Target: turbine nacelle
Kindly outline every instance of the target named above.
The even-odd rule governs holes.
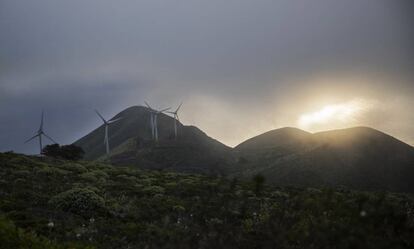
[[[182,105],[182,101],[180,104],[174,112],[168,111],[170,112],[166,112],[172,114],[173,114],[174,118],[174,127],[175,137],[177,140],[177,120],[179,123],[179,119],[178,112]]]
[[[181,107],[183,103],[181,102],[180,104],[175,111],[169,111],[166,113],[174,114],[172,115],[177,115],[178,117],[178,112]]]
[[[145,101],[144,103],[148,108],[151,115],[150,118],[150,125],[153,139],[156,141],[158,141],[158,126],[157,122],[158,118],[158,115],[165,112],[170,109],[170,108],[171,107],[160,110],[156,110],[154,109]]]
[[[106,146],[106,153],[108,156],[110,152],[109,141],[109,134],[108,136],[109,125],[118,121],[122,119],[122,117],[120,118],[115,119],[107,121],[96,109],[95,111],[96,113],[100,118],[103,121],[105,129],[104,143]]]
[[[150,113],[157,114],[163,113],[169,110],[170,109],[172,108],[170,107],[160,110],[153,109],[146,101],[144,102],[147,107],[148,108]]]

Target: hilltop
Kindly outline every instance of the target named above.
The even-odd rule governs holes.
[[[334,130],[312,134],[295,128],[284,128],[271,131],[250,139],[235,147],[235,152],[239,159],[237,170],[241,175],[250,176],[257,174],[261,174],[266,177],[268,181],[280,185],[323,186],[338,186],[342,185],[358,189],[373,190],[384,190],[410,192],[414,192],[414,184],[412,180],[414,176],[414,148],[384,133],[368,127],[357,127],[348,129]]]
[[[106,161],[119,166],[132,166],[142,169],[171,170],[178,172],[186,172],[247,178],[257,175],[263,175],[269,183],[277,185],[286,185],[310,187],[333,186],[345,186],[363,190],[385,190],[403,192],[414,192],[414,183],[410,180],[414,178],[414,148],[384,133],[368,127],[359,127],[315,133],[313,134],[296,128],[288,127],[269,131],[244,141],[233,149],[210,137],[195,126],[186,126],[178,121],[178,137],[174,136],[174,118],[161,113],[158,118],[159,142],[153,142],[150,126],[150,109],[140,106],[133,106],[115,115],[112,119],[123,118],[119,121],[109,126],[111,153],[109,159],[106,157],[104,143],[104,125],[99,127],[74,143],[86,150],[85,159],[91,160]]]
[[[110,160],[113,165],[134,165],[141,168],[154,169],[165,169],[176,170],[182,172],[190,172],[216,174],[224,174],[228,165],[229,155],[231,148],[208,136],[198,128],[193,126],[186,126],[178,121],[178,135],[175,139],[174,130],[174,118],[164,114],[159,114],[158,121],[159,142],[154,142],[152,138],[150,124],[150,112],[149,108],[140,106],[134,106],[124,110],[111,119],[123,118],[119,121],[109,126],[109,134],[111,150]],[[102,125],[74,143],[83,148],[86,153],[84,159],[95,160],[106,160],[105,148],[103,142],[104,134],[104,126]]]

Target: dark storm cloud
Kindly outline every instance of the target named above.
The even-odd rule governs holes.
[[[112,115],[130,105],[140,104],[149,99],[161,106],[175,104],[183,100],[187,103],[183,119],[197,125],[224,142],[233,144],[245,137],[259,131],[284,125],[293,125],[303,100],[320,83],[314,80],[323,77],[366,78],[365,82],[332,81],[317,92],[325,91],[332,95],[336,88],[350,87],[338,94],[337,98],[357,96],[361,97],[395,99],[407,104],[413,93],[413,56],[412,1],[367,0],[363,1],[287,1],[249,1],[245,0],[211,1],[162,1],[158,0],[136,1],[73,0],[69,1],[44,0],[32,1],[1,0],[0,5],[0,68],[1,150],[33,151],[31,145],[22,146],[19,142],[37,128],[39,111],[43,106],[47,111],[49,132],[67,144],[99,124],[90,113],[90,108],[99,108],[105,113]],[[404,119],[405,133],[395,135],[414,143],[414,138],[405,136],[414,130],[414,121]],[[221,124],[211,124],[199,116],[206,111],[212,113],[211,119],[223,120]],[[250,127],[257,125],[257,118],[270,120],[269,112],[278,117],[277,121],[267,121],[258,129]],[[241,127],[234,130],[233,123]],[[241,134],[248,129],[251,133]]]

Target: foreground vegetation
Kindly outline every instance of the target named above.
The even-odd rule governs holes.
[[[259,176],[247,182],[197,175],[155,171],[146,171],[129,168],[121,168],[94,162],[73,162],[54,159],[30,157],[11,153],[0,154],[0,248],[230,248],[414,248],[414,201],[410,195],[387,193],[357,192],[344,189],[305,189],[289,187],[280,188],[263,185],[263,178]]]

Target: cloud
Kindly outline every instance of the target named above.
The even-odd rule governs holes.
[[[325,105],[350,101],[356,98],[383,100],[400,110],[393,118],[395,124],[382,125],[376,114],[363,122],[391,131],[407,142],[414,129],[410,114],[402,109],[414,93],[413,80],[414,31],[411,27],[413,4],[409,2],[378,0],[336,2],[325,0],[311,1],[254,1],[246,0],[212,1],[110,0],[85,0],[62,1],[49,0],[25,1],[3,0],[0,5],[0,118],[1,150],[13,149],[25,152],[36,151],[29,145],[21,145],[20,141],[36,126],[40,109],[46,108],[49,131],[65,143],[74,141],[99,124],[90,113],[90,108],[98,108],[107,115],[113,115],[128,106],[139,104],[146,100],[161,106],[175,105],[184,100],[183,121],[199,126],[212,136],[232,146],[248,137],[270,129],[288,125],[294,126],[300,114],[312,112]],[[210,113],[210,120],[202,113]]]

